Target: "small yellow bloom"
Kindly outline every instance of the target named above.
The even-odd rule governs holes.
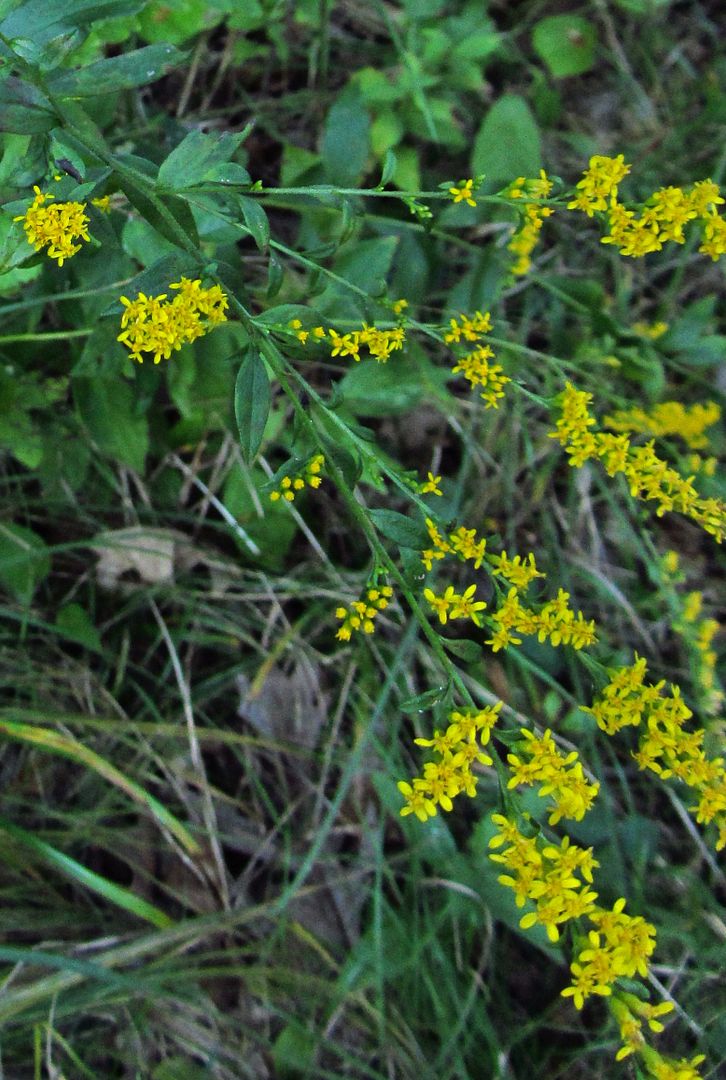
[[[448,189],[450,194],[453,198],[454,203],[464,202],[473,207],[477,205],[476,201],[473,197],[473,187],[474,183],[473,179],[467,179],[458,181],[458,186],[453,186]]]
[[[419,494],[433,494],[439,496],[443,494],[439,487],[442,480],[442,476],[434,476],[432,472],[428,472],[426,481],[419,485]]]

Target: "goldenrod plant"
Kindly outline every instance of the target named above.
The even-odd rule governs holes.
[[[629,1077],[638,1080],[709,1080],[724,1070],[726,775],[720,658],[726,494],[723,476],[726,54],[710,4],[620,0],[578,6],[427,0],[373,3],[116,0],[0,2],[0,680],[0,926],[0,1070],[10,1077],[325,1078]]]

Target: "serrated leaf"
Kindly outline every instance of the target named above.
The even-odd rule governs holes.
[[[593,23],[582,17],[571,13],[544,17],[534,27],[532,39],[534,49],[547,66],[553,76],[558,78],[582,74],[592,69],[595,59],[596,32]]]
[[[428,535],[422,523],[395,511],[386,509],[374,509],[369,512],[369,516],[376,528],[382,535],[403,547],[421,551],[427,545]]]
[[[51,87],[55,93],[77,97],[96,96],[100,93],[111,93],[144,85],[162,77],[185,59],[184,54],[171,45],[155,44],[114,57],[104,59],[74,71],[63,71],[52,80]]]
[[[486,174],[488,183],[496,189],[503,186],[520,175],[528,177],[536,176],[541,166],[541,144],[539,131],[533,115],[525,99],[515,94],[506,94],[495,103],[486,115],[475,140],[471,163],[471,175]]]
[[[261,444],[271,404],[271,390],[269,378],[263,361],[257,349],[250,348],[238,372],[235,384],[234,399],[234,407],[242,453],[247,463],[252,462]]]
[[[234,133],[225,132],[220,135],[214,135],[195,130],[188,133],[179,145],[173,150],[159,167],[158,184],[173,191],[184,191],[204,182],[207,175],[221,165],[228,163],[246,135],[246,131]]]
[[[261,205],[254,199],[241,196],[238,199],[238,204],[246,225],[250,232],[258,248],[263,251],[268,247],[270,236],[270,229],[267,215]]]

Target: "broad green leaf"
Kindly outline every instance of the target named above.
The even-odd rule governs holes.
[[[149,448],[149,437],[148,422],[145,416],[135,415],[133,388],[121,378],[93,377],[80,376],[72,380],[73,394],[77,409],[92,438],[101,450],[139,472],[143,472],[145,458]]]
[[[147,0],[28,0],[6,17],[0,24],[0,34],[9,39],[25,39],[37,45],[45,44],[76,27],[86,26],[100,19],[134,14],[142,8]]]
[[[74,71],[64,71],[56,75],[50,85],[55,93],[76,97],[96,96],[100,93],[110,93],[144,85],[160,78],[184,60],[184,55],[171,45],[156,44],[114,57],[102,60]]]
[[[583,17],[572,14],[546,16],[535,25],[532,37],[534,49],[547,66],[554,77],[564,77],[582,74],[592,69],[595,59],[596,30],[593,23]]]
[[[443,387],[450,374],[447,369],[435,368],[423,358],[402,357],[397,353],[385,365],[372,361],[363,361],[350,367],[337,387],[345,407],[357,416],[389,416],[404,413],[413,408],[428,391],[428,396],[435,396]]]
[[[11,523],[0,522],[0,582],[20,603],[29,604],[37,586],[50,572],[50,560],[46,545],[36,533],[26,527]]]
[[[364,172],[369,150],[370,119],[358,95],[349,92],[332,106],[327,116],[322,140],[321,153],[327,176],[331,183],[343,187],[354,187],[361,179]]]
[[[271,391],[269,378],[263,361],[256,349],[250,348],[239,370],[235,383],[234,406],[242,453],[248,463],[252,462],[261,444],[271,405]]]
[[[507,94],[498,100],[488,112],[475,139],[471,163],[471,174],[486,174],[489,189],[499,189],[520,175],[529,177],[536,176],[542,164],[540,135],[534,118],[525,99],[513,94]]]
[[[16,77],[10,76],[0,83],[0,131],[26,135],[44,133],[54,127],[57,122],[51,103],[42,93],[33,86]]]
[[[382,535],[403,547],[421,551],[427,545],[428,535],[422,522],[415,520],[395,511],[387,509],[374,509],[368,512],[371,519],[376,528]]]
[[[334,267],[336,274],[372,295],[386,289],[384,285],[400,240],[397,236],[385,236],[353,243],[340,252],[335,261]]]
[[[270,232],[269,222],[266,213],[260,204],[255,199],[239,196],[238,203],[246,225],[259,249],[263,252],[269,244]]]
[[[145,40],[180,44],[200,32],[220,22],[227,6],[218,0],[154,0],[153,4],[148,2],[138,20],[140,31]],[[235,7],[240,0],[234,0]]]
[[[173,195],[164,196],[156,194],[156,203],[138,182],[130,179],[125,173],[116,173],[116,182],[131,203],[154,229],[178,248],[185,249],[183,238],[184,234],[193,243],[198,246],[199,242],[195,223],[187,203],[182,199]],[[168,213],[163,213],[158,204],[162,206]],[[167,214],[171,216],[175,220],[169,221]]]
[[[188,133],[179,145],[173,150],[159,167],[158,178],[159,185],[174,191],[183,191],[203,183],[208,174],[221,165],[228,163],[245,137],[246,132],[225,132],[220,135],[214,135],[195,130]]]
[[[55,624],[59,631],[66,637],[78,643],[95,652],[100,652],[102,648],[98,632],[85,609],[79,603],[73,602],[66,605],[58,611]]]
[[[381,158],[401,141],[405,133],[404,125],[399,115],[392,109],[384,109],[378,115],[371,126],[370,134],[372,151],[377,158]]]
[[[483,650],[482,645],[474,641],[467,639],[451,639],[441,638],[442,643],[448,651],[468,663],[474,662],[481,658]]]

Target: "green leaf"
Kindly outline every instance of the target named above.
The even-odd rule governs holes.
[[[43,133],[53,128],[57,123],[52,104],[42,93],[33,86],[16,77],[10,76],[0,83],[0,131],[27,135]]]
[[[507,94],[498,100],[488,112],[475,139],[471,163],[472,175],[486,174],[488,186],[493,189],[498,189],[521,175],[529,177],[536,176],[541,166],[541,142],[536,122],[525,99],[517,95]]]
[[[63,0],[59,2],[52,0],[29,0],[7,16],[0,24],[0,34],[9,39],[26,39],[36,45],[46,44],[76,27],[86,26],[96,20],[135,14],[144,6],[147,0]]]
[[[533,31],[532,40],[534,49],[547,66],[553,76],[558,78],[583,74],[593,67],[595,59],[596,30],[592,22],[573,13],[545,17],[536,24]]]
[[[73,602],[66,605],[58,611],[55,624],[58,630],[66,637],[84,646],[90,650],[96,652],[102,651],[102,647],[100,637],[86,610],[80,604]]]
[[[102,60],[75,71],[64,71],[56,75],[50,83],[54,93],[76,97],[96,96],[100,93],[111,93],[147,84],[160,78],[184,60],[184,54],[170,45],[155,44],[114,57]]]
[[[383,189],[385,185],[393,180],[397,169],[397,157],[391,148],[386,151],[382,167],[381,178],[377,187]]]
[[[80,376],[72,380],[73,394],[77,409],[92,438],[102,451],[123,462],[138,472],[143,472],[145,460],[149,447],[149,431],[146,416],[135,415],[133,391],[129,384],[117,376],[113,378]]]
[[[403,547],[421,551],[427,545],[428,535],[422,523],[395,511],[386,509],[374,509],[369,512],[369,516],[376,528],[382,535]]]
[[[317,1041],[316,1036],[294,1019],[286,1025],[277,1037],[272,1048],[272,1060],[274,1064],[275,1074],[280,1080],[301,1080],[305,1076],[311,1075],[310,1071],[314,1064]]]
[[[483,650],[481,644],[467,639],[449,639],[441,638],[442,643],[447,650],[467,663],[471,663],[481,659]]]
[[[443,686],[431,689],[413,697],[407,699],[399,705],[399,710],[408,713],[419,712],[423,712],[430,709],[435,705],[447,699],[451,693],[451,684],[449,682]]]
[[[28,528],[11,523],[7,524],[0,522],[0,582],[17,600],[26,605],[30,602],[37,586],[50,572],[50,560],[45,543],[37,534]]]
[[[138,20],[140,31],[145,40],[167,42],[178,44],[221,21],[220,9],[224,6],[218,0],[214,5],[207,0],[157,0],[145,4],[145,8]]]
[[[234,406],[242,453],[247,463],[252,462],[262,442],[271,404],[271,391],[269,379],[265,365],[258,351],[250,347],[237,375],[234,394]]]
[[[333,105],[327,116],[321,146],[321,154],[327,176],[331,183],[343,187],[354,187],[362,178],[369,151],[370,119],[357,93],[349,92]]]
[[[188,205],[184,200],[176,196],[168,196],[156,195],[155,202],[143,187],[124,173],[115,173],[116,182],[130,202],[156,231],[177,247],[184,249],[182,234],[186,235],[191,242],[198,246],[199,242],[195,223]],[[167,216],[160,210],[158,204],[163,206],[175,221],[169,221]]]
[[[160,166],[157,179],[159,185],[173,191],[183,191],[203,183],[209,174],[222,165],[228,163],[246,136],[246,131],[234,133],[225,132],[220,135],[214,135],[195,130],[188,133],[182,141],[168,156]]]
[[[240,196],[237,201],[245,222],[258,248],[263,251],[268,247],[270,236],[270,229],[267,214],[259,203],[254,199]]]

